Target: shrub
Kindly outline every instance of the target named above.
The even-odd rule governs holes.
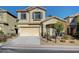
[[[52,41],[50,37],[47,37],[47,39],[48,41]]]
[[[68,41],[71,43],[75,43],[75,41],[71,40],[72,41]]]
[[[68,35],[64,35],[63,38],[63,39],[68,40],[68,39],[72,39],[73,37]]]
[[[12,33],[11,36],[16,36],[16,34],[14,33]]]
[[[74,36],[78,38],[79,38],[79,31],[75,33]]]
[[[0,35],[3,35],[4,33],[1,29],[0,31]]]
[[[66,42],[66,40],[60,40],[60,42]]]
[[[7,37],[5,36],[0,36],[0,42],[6,42],[7,41]]]

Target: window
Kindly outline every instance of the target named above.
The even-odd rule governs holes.
[[[41,12],[34,12],[32,18],[33,16],[33,19],[37,21],[41,19],[42,19],[42,15]]]
[[[8,23],[4,23],[4,25],[9,26],[9,24]]]
[[[15,27],[17,27],[16,24]]]
[[[21,14],[21,19],[26,19],[26,14],[27,13],[23,12]]]

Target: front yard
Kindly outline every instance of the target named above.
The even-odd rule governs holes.
[[[46,38],[42,38],[41,40],[41,44],[44,45],[79,45],[79,40],[77,39],[72,39],[74,38],[68,39],[67,38],[61,39],[56,39],[56,42],[55,39],[47,40]]]
[[[5,35],[3,31],[0,30],[0,44],[2,44],[6,42],[8,42],[6,41],[15,37],[17,37],[17,35],[12,33],[13,34],[8,35],[10,34]]]

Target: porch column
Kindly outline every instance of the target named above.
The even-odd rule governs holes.
[[[45,33],[46,35],[47,30],[46,32],[46,25],[43,25],[43,37]]]
[[[70,34],[71,32],[70,25],[67,30],[68,33],[66,34]]]

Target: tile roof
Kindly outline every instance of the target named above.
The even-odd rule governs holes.
[[[37,6],[31,6],[22,10],[17,10],[17,12],[27,12],[32,10],[36,8],[37,8],[41,9],[45,11],[47,10],[43,7]]]
[[[37,6],[32,6],[25,9],[28,11],[30,11],[36,8],[38,8],[46,11],[47,10],[43,7]]]

